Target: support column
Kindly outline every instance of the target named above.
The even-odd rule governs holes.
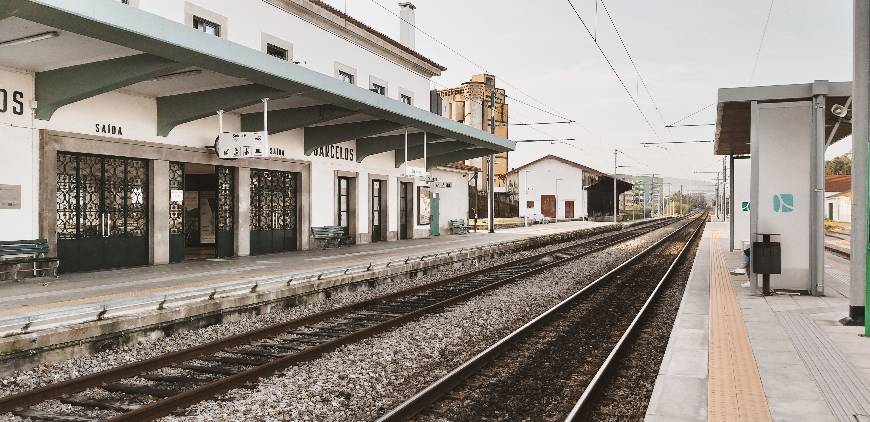
[[[870,2],[863,0],[854,0],[854,23],[853,30],[854,46],[852,134],[853,150],[852,173],[852,219],[850,272],[849,313],[846,323],[862,324],[864,320],[865,306],[867,232],[868,176],[868,141],[870,141],[870,112],[868,108],[870,81]]]
[[[810,250],[810,271],[811,293],[815,295],[824,295],[824,168],[826,136],[825,118],[827,111],[826,95],[814,95],[813,101],[814,109],[814,129],[813,144],[811,148],[811,178],[810,185],[812,189],[812,200],[810,216],[811,239]]]
[[[732,253],[735,249],[735,201],[734,197],[735,193],[734,184],[734,156],[729,154],[729,169],[728,167],[729,174],[728,178],[730,202],[729,203],[730,212],[729,227],[730,233],[729,238],[730,246],[730,250]]]
[[[250,168],[244,167],[240,167],[236,169],[234,182],[235,190],[234,231],[235,246],[234,248],[236,256],[250,256],[250,250],[250,189],[251,180],[250,175]]]
[[[163,160],[150,160],[149,165],[149,220],[149,263],[152,265],[169,264],[169,200],[170,196],[169,187],[169,161]]]

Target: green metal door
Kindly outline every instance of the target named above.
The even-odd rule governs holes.
[[[147,212],[148,208],[147,161],[127,158],[65,153],[57,153],[57,253],[61,260],[59,270],[63,272],[73,272],[144,265],[148,264]]]
[[[216,253],[217,257],[229,257],[234,255],[234,208],[235,204],[234,197],[234,167],[218,166],[216,170],[217,176],[217,211],[215,214],[216,220]]]
[[[184,204],[184,164],[177,162],[170,162],[169,167],[169,187],[170,191],[169,204],[169,259],[171,263],[183,262],[185,257]]]
[[[282,171],[255,169],[251,169],[251,203],[250,214],[251,218],[250,253],[254,255],[273,253],[296,250],[297,230],[297,208],[298,174]]]
[[[430,236],[440,236],[440,229],[439,218],[440,214],[439,205],[439,194],[435,192],[430,192]]]

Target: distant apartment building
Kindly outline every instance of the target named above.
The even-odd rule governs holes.
[[[441,112],[446,117],[484,131],[488,133],[492,132],[491,120],[492,114],[492,94],[495,89],[495,136],[508,139],[508,107],[506,100],[505,90],[496,87],[494,75],[485,74],[473,75],[469,82],[465,82],[459,87],[435,91],[441,99]],[[508,171],[508,152],[495,154],[494,167],[495,178],[494,182],[496,191],[506,191],[506,175]],[[488,185],[488,156],[467,160],[463,163],[483,169],[477,184],[480,190],[485,190]]]

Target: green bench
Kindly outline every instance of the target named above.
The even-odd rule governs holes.
[[[460,235],[469,233],[470,227],[466,223],[464,219],[453,219],[449,221],[449,227],[452,234],[458,234]]]
[[[34,240],[0,241],[0,269],[0,275],[5,274],[12,274],[12,279],[18,281],[18,273],[24,271],[32,271],[34,276],[50,274],[54,277],[57,277],[57,270],[59,263],[59,258],[47,256],[49,251],[48,243],[46,239],[36,239]],[[30,268],[21,268],[26,264],[30,264]]]
[[[312,227],[311,229],[314,239],[321,241],[326,248],[333,247],[339,247],[347,243],[349,239],[347,228],[340,226],[324,226],[320,227]]]

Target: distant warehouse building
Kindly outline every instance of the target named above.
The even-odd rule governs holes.
[[[236,256],[309,249],[318,245],[311,232],[316,227],[340,227],[351,244],[424,237],[446,231],[450,219],[465,218],[468,207],[467,185],[476,168],[444,165],[512,149],[514,143],[442,116],[430,107],[430,78],[447,69],[414,50],[413,5],[403,2],[401,41],[396,41],[318,0],[183,1],[95,0],[75,2],[60,0],[0,1],[0,196],[0,240],[45,238],[66,272],[176,262],[194,258]]]
[[[841,222],[851,222],[852,195],[851,188],[851,175],[847,174],[845,175],[829,175],[825,176],[825,219]]]
[[[548,155],[510,171],[507,175],[508,189],[515,189],[519,197],[519,217],[528,217],[539,216],[562,219],[587,219],[600,218],[613,215],[613,178],[609,175],[581,164],[553,155]],[[632,184],[618,179],[616,188],[618,196],[632,189]]]

